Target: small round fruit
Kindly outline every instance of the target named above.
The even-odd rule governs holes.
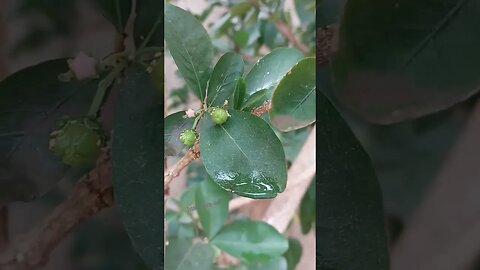
[[[104,137],[101,131],[100,125],[96,121],[85,118],[78,119],[74,119],[66,120],[60,129],[51,133],[50,138],[50,143],[49,147],[52,152],[62,160],[62,162],[75,168],[85,168],[94,165],[104,143]]]
[[[195,130],[191,129],[187,129],[183,131],[180,136],[180,141],[184,144],[188,146],[192,146],[195,142],[197,138],[197,133]]]
[[[211,117],[212,119],[215,123],[220,125],[225,123],[228,119],[230,116],[226,110],[221,108],[214,108],[211,113]]]

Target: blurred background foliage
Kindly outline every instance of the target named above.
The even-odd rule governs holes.
[[[24,67],[36,64],[48,59],[74,56],[79,50],[99,58],[104,57],[106,52],[113,51],[115,30],[107,20],[103,18],[99,8],[100,1],[94,0],[81,1],[71,0],[62,1],[48,0],[9,0],[0,2],[0,40],[7,41],[0,48],[5,50],[0,55],[6,57],[0,63],[5,63],[5,69],[8,73],[0,74],[0,79]],[[84,270],[148,270],[132,247],[129,238],[115,209],[104,210],[100,215],[83,222],[53,253],[47,266],[41,269],[52,270],[61,269]],[[10,233],[12,239],[29,231],[34,225],[38,223],[60,203],[64,200],[77,180],[77,175],[62,180],[57,187],[41,198],[27,203],[18,202],[9,204],[9,215]],[[91,43],[90,39],[96,39],[96,43]]]

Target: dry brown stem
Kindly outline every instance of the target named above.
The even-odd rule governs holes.
[[[37,269],[47,263],[51,252],[58,244],[62,240],[79,224],[86,219],[96,214],[105,208],[111,207],[113,203],[113,196],[111,180],[110,158],[109,151],[105,150],[98,160],[96,168],[79,180],[70,196],[57,207],[40,225],[36,227],[21,239],[17,240],[15,245],[11,246],[0,258],[0,269],[5,270],[18,270]]]

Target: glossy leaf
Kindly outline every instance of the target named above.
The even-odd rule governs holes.
[[[163,214],[164,206],[163,172],[162,168],[163,160],[162,150],[163,144],[162,139],[163,127],[162,123],[163,117],[163,107],[158,100],[158,92],[143,67],[133,66],[126,71],[126,79],[120,87],[118,102],[116,106],[114,128],[114,133],[112,149],[112,168],[115,203],[120,212],[126,229],[132,241],[134,247],[140,255],[152,269],[163,269],[164,223]]]
[[[204,100],[207,83],[211,73],[211,64],[213,57],[213,47],[209,35],[200,22],[191,14],[184,10],[170,4],[166,4],[165,9],[165,40],[172,56],[180,72],[184,78],[188,86],[198,98]]]
[[[301,128],[309,125],[316,121],[316,85],[315,58],[310,57],[304,59],[299,62],[283,77],[275,90],[272,99],[272,106],[269,112],[270,119],[273,125],[280,130],[285,132]]]
[[[246,263],[264,262],[282,255],[286,251],[288,250],[288,240],[272,226],[264,222],[247,220],[237,220],[232,223],[225,226],[211,241],[211,243],[224,251]]]
[[[112,23],[115,27],[119,33],[123,33],[130,15],[132,6],[132,0],[99,0],[98,3],[102,12],[102,15]]]
[[[286,160],[293,162],[297,156],[306,140],[309,134],[308,128],[304,128],[290,132],[278,132],[277,135],[282,143],[285,152]]]
[[[278,257],[271,260],[264,262],[254,263],[245,265],[241,265],[236,269],[239,270],[274,270],[272,269],[279,270],[288,270],[287,260],[283,257]]]
[[[287,262],[288,268],[288,270],[296,270],[296,265],[300,262],[302,255],[302,247],[301,243],[297,239],[291,238],[288,239],[289,243],[289,247],[287,251],[283,256],[284,256]]]
[[[82,116],[87,112],[96,90],[98,80],[86,81],[59,82],[58,75],[68,70],[67,59],[59,59],[46,62],[26,68],[15,73],[0,82],[0,204],[15,201],[28,201],[44,194],[49,190],[64,176],[68,169],[49,149],[49,134],[53,131],[58,129],[57,123],[65,116],[77,117]]]
[[[250,111],[253,109],[262,105],[264,101],[266,101],[273,91],[268,89],[263,89],[258,91],[253,94],[246,100],[242,106],[242,110],[245,111]]]
[[[471,99],[464,104],[455,106],[450,109],[411,121],[406,121],[388,126],[370,125],[364,122],[359,123],[355,122],[355,132],[362,139],[362,143],[369,154],[381,184],[384,197],[384,209],[391,215],[407,220],[419,206],[432,183],[436,179],[439,169],[441,169],[450,150],[470,118],[457,118],[458,113],[464,112],[475,99]]]
[[[209,178],[207,178],[201,183],[196,191],[195,202],[196,209],[199,215],[199,218],[205,232],[205,235],[210,239],[216,234],[225,223],[228,213],[228,205],[230,197],[230,194],[224,190]]]
[[[336,85],[337,96],[343,105],[373,123],[387,124],[415,118],[445,109],[468,98],[479,91],[480,79],[480,30],[477,26],[480,22],[480,2],[473,0],[400,1],[394,0],[361,0],[347,2],[340,28],[339,49],[338,53],[334,58],[334,74]]]
[[[257,61],[245,78],[246,86],[246,95],[250,96],[259,90],[272,88],[276,86],[281,78],[288,73],[288,71],[304,56],[301,52],[293,48],[277,48]]]
[[[219,60],[215,66],[211,76],[208,84],[207,97],[207,102],[208,106],[222,106],[225,100],[227,100],[233,95],[239,79],[243,76],[244,64],[243,59],[237,54],[232,52],[228,52],[223,55]]]
[[[381,193],[375,173],[368,156],[346,123],[331,102],[320,92],[318,96],[319,124],[317,128],[317,165],[316,212],[316,236],[321,240],[316,244],[317,266],[331,267],[324,269],[375,270],[385,270],[389,268],[388,249],[384,225],[384,219]]]
[[[163,47],[164,43],[163,39],[164,33],[163,19],[164,1],[154,0],[136,0],[136,14],[134,26],[134,38],[136,47],[138,48],[142,46],[147,47],[153,46],[158,47]]]
[[[193,125],[195,118],[184,118],[185,114],[184,110],[167,116],[164,120],[164,156],[174,156],[180,153],[186,146],[181,142],[179,138],[181,133],[186,129],[191,129]]]
[[[246,90],[245,82],[243,78],[239,78],[236,82],[236,83],[233,95],[230,97],[230,101],[229,102],[230,106],[229,107],[237,110],[241,109],[242,104],[245,96],[245,88]]]
[[[206,244],[192,244],[192,239],[181,239],[177,240],[170,240],[167,246],[165,257],[165,269],[172,270],[211,270],[213,266],[214,253],[213,249],[210,245]]]
[[[205,168],[214,181],[227,191],[232,191],[238,195],[253,198],[272,198],[285,189],[287,177],[285,155],[281,143],[273,131],[265,121],[258,117],[246,112],[229,110],[231,116],[227,122],[222,125],[215,125],[209,117],[203,118],[200,140],[200,147]]]
[[[316,183],[316,178],[314,178],[311,183],[307,191],[304,195],[301,201],[300,206],[300,212],[299,210],[301,230],[303,234],[307,234],[311,229],[315,221],[316,213],[316,205],[315,207],[316,199],[315,193]]]

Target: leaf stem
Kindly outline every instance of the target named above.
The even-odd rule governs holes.
[[[93,101],[87,114],[87,116],[94,118],[96,118],[105,96],[108,89],[114,82],[121,73],[123,69],[124,69],[126,65],[126,61],[123,61],[115,66],[114,68],[104,79],[100,81],[98,85],[96,94]]]
[[[196,220],[194,217],[186,207],[179,201],[173,198],[172,197],[172,201],[178,206],[181,211],[182,212],[188,215],[191,219],[194,226],[195,231],[195,235],[198,236],[200,235],[200,230],[197,223],[196,224]]]
[[[195,119],[193,124],[192,129],[196,129],[196,128],[198,124],[200,119],[203,117],[204,113],[203,110]]]

